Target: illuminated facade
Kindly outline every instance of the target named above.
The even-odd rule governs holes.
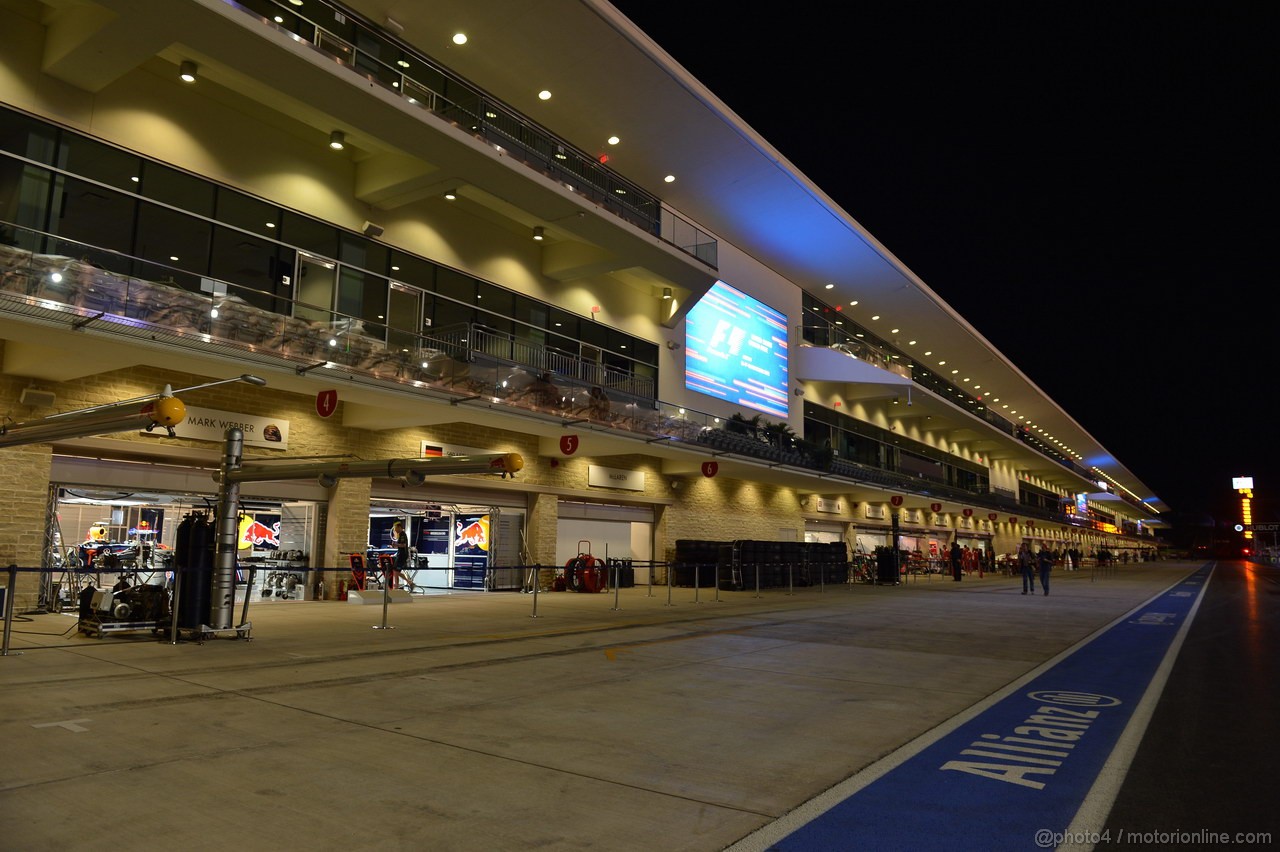
[[[334,586],[347,557],[373,543],[380,508],[423,517],[457,505],[459,519],[501,510],[502,563],[562,564],[584,531],[625,540],[628,556],[666,562],[680,539],[842,541],[853,549],[887,545],[898,512],[901,534],[923,553],[958,538],[990,553],[1009,553],[1024,539],[1060,547],[1148,550],[1164,504],[1149,489],[856,222],[606,2],[549,0],[531,11],[506,2],[438,2],[386,17],[379,2],[152,0],[64,4],[0,0],[8,22],[0,36],[0,224],[5,272],[0,312],[4,357],[0,398],[13,421],[253,370],[270,388],[218,388],[188,403],[223,417],[291,428],[251,451],[265,457],[305,454],[371,458],[465,451],[521,452],[531,463],[514,482],[447,481],[410,498],[398,482],[256,488],[277,517],[304,503],[294,547]],[[29,532],[8,543],[12,560],[38,565],[82,531],[57,529],[56,495],[110,491],[185,494],[196,506],[218,443],[178,431],[177,439],[122,434],[5,452],[30,464],[32,487],[5,495],[9,514],[28,519]],[[337,390],[331,418],[317,414],[317,393]],[[23,401],[28,391],[48,394],[45,406]]]

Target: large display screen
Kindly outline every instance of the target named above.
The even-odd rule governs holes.
[[[788,387],[788,329],[786,316],[722,281],[718,281],[688,313],[686,324],[686,388],[781,418],[789,417]]]

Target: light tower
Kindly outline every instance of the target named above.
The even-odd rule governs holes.
[[[1251,527],[1253,523],[1251,506],[1253,495],[1253,477],[1233,477],[1233,487],[1239,496],[1241,504],[1241,523],[1244,527],[1243,536],[1246,541],[1250,541],[1254,538]]]

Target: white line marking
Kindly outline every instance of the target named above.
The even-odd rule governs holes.
[[[1161,597],[1184,580],[1179,580],[1147,599],[990,696],[868,766],[849,778],[797,807],[726,848],[723,852],[766,852],[779,842],[914,756],[1025,686],[1043,673]],[[1188,617],[1188,623],[1198,605],[1197,601]]]
[[[1147,728],[1184,641],[1210,583],[1205,582],[1134,711],[1076,815],[1065,832],[1067,837],[1082,837],[1101,832]],[[1073,844],[1067,841],[1057,849],[1089,852],[1094,848],[1094,844]],[[1216,565],[1211,569],[1208,580],[1212,579]]]
[[[79,723],[89,723],[91,719],[77,719],[73,720],[36,724],[32,724],[32,728],[41,728],[60,727],[72,732],[87,732],[89,729],[80,725]]]

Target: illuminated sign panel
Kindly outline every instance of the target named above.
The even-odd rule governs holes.
[[[1254,486],[1252,477],[1233,477],[1232,482],[1233,483],[1232,488],[1235,490],[1249,489],[1250,491]]]
[[[689,311],[686,324],[686,388],[780,418],[789,417],[788,387],[788,328],[786,315],[718,280],[702,299]]]

